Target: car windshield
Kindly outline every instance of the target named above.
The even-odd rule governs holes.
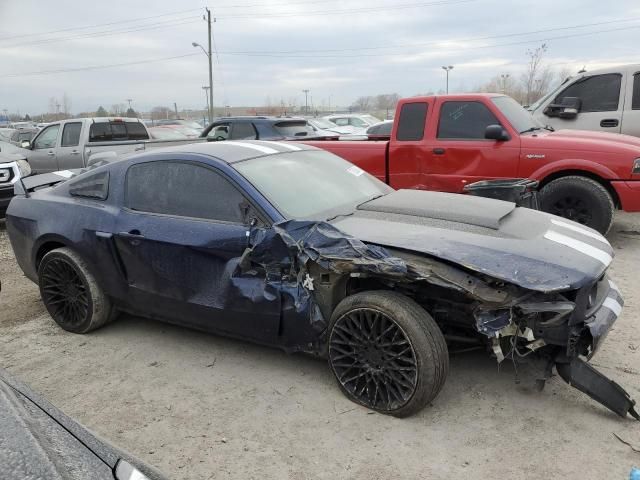
[[[313,119],[308,121],[311,123],[316,127],[322,129],[330,129],[335,128],[336,125],[326,120],[322,119]]]
[[[307,150],[266,156],[237,163],[233,166],[266,197],[287,219],[320,219],[324,220],[337,215],[350,213],[360,204],[377,197],[391,193],[393,189],[354,165],[333,154],[324,151]],[[282,178],[288,179],[283,183]]]
[[[507,96],[498,96],[491,99],[496,106],[507,118],[515,130],[521,133],[544,128],[544,126],[534,119],[530,112],[526,110],[512,98]]]

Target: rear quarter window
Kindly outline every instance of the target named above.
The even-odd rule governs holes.
[[[425,102],[417,102],[415,103],[406,103],[402,106],[398,122],[398,129],[396,135],[396,140],[401,141],[418,141],[423,139],[428,108],[428,104]]]
[[[69,194],[73,196],[101,200],[107,200],[109,189],[109,172],[105,171],[86,176],[76,180],[72,180],[69,187]]]

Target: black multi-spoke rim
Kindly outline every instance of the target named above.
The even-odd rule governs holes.
[[[557,200],[552,206],[550,213],[575,221],[582,224],[588,224],[592,217],[591,213],[586,203],[582,199],[572,196],[568,196]]]
[[[412,345],[404,331],[390,318],[378,310],[363,308],[350,311],[337,320],[332,330],[329,345],[329,357],[331,365],[342,387],[361,404],[380,411],[392,411],[401,408],[413,397],[417,383],[417,366],[415,353]]]
[[[89,293],[87,287],[73,266],[63,259],[56,258],[48,261],[43,267],[40,277],[40,286],[43,300],[49,312],[56,321],[71,328],[77,327],[85,321],[89,308]]]

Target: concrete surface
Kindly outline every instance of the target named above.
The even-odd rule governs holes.
[[[67,333],[57,327],[45,312],[36,286],[22,276],[11,252],[4,225],[0,222],[0,364],[49,398],[56,405],[88,427],[175,478],[196,479],[343,479],[484,478],[527,479],[627,479],[632,465],[640,465],[640,455],[614,437],[614,432],[640,449],[640,423],[619,418],[554,376],[542,393],[535,392],[526,381],[516,386],[512,366],[500,368],[483,352],[453,355],[448,382],[431,407],[406,420],[370,413],[342,396],[325,362],[128,316],[98,331],[84,336]],[[636,399],[640,400],[640,215],[620,214],[609,236],[617,255],[610,272],[625,296],[626,308],[593,363],[625,387]]]

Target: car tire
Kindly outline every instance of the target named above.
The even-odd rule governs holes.
[[[578,222],[594,229],[603,234],[608,232],[613,222],[615,210],[615,206],[611,195],[604,186],[592,179],[582,176],[566,176],[554,180],[545,185],[540,192],[540,204],[541,210]]]
[[[329,328],[328,357],[331,368],[343,393],[354,402],[381,413],[401,417],[411,416],[423,408],[435,398],[443,387],[449,368],[449,356],[444,336],[431,316],[413,300],[399,293],[390,291],[368,291],[355,294],[342,300],[333,312]]]
[[[56,323],[66,331],[82,334],[87,333],[104,325],[116,316],[110,300],[96,281],[89,269],[86,262],[74,251],[65,247],[52,250],[43,257],[38,267],[38,282],[42,299],[48,312]]]

